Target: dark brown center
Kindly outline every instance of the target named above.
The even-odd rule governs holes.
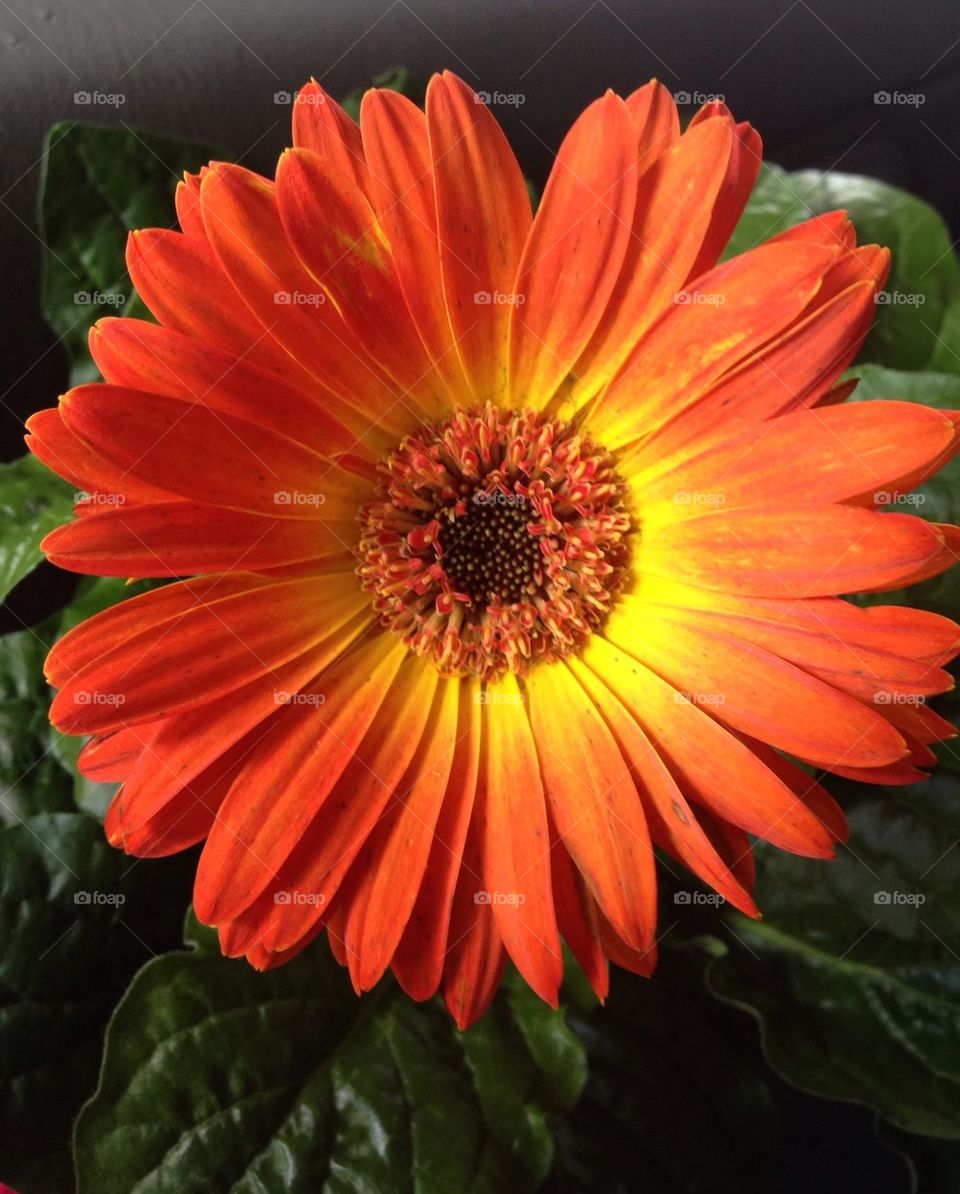
[[[464,514],[457,516],[449,508],[440,523],[439,540],[442,552],[441,559],[452,588],[467,595],[479,610],[497,600],[503,605],[533,598],[543,585],[543,555],[539,540],[529,533],[526,525],[532,516],[527,500],[520,496],[478,491],[474,493]]]

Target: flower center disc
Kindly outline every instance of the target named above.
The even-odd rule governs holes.
[[[504,411],[488,405],[480,410],[459,410],[447,421],[407,437],[380,466],[379,497],[361,510],[360,577],[383,621],[417,653],[432,657],[443,675],[474,674],[487,681],[509,670],[521,675],[538,660],[561,657],[580,647],[603,620],[623,582],[629,562],[627,539],[630,528],[624,486],[614,470],[612,457],[566,424],[529,412]]]

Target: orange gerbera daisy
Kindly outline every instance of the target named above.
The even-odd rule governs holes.
[[[960,649],[957,626],[938,615],[890,606],[855,607],[838,594],[890,589],[936,574],[954,562],[958,531],[876,508],[886,492],[916,487],[958,449],[956,417],[896,400],[844,405],[851,387],[837,382],[863,342],[889,262],[884,248],[859,247],[843,212],[815,218],[720,266],[715,265],[758,174],[759,137],[713,102],[681,133],[671,96],[654,81],[623,100],[610,92],[584,111],[563,142],[535,217],[521,171],[491,113],[450,73],[431,80],[424,112],[394,92],[368,91],[357,127],[315,82],[298,93],[292,139],[273,180],[218,162],[178,186],[179,231],[151,229],[130,236],[128,269],[157,323],[107,318],[90,335],[105,383],[79,386],[30,421],[32,451],[89,495],[43,546],[54,563],[86,574],[183,578],[110,608],[62,637],[48,659],[56,726],[92,738],[80,756],[86,775],[123,784],[107,815],[109,840],[136,855],[163,855],[205,840],[194,890],[198,917],[218,927],[223,950],[265,969],[292,957],[323,930],[360,991],[390,969],[414,999],[441,991],[460,1026],[476,1020],[492,996],[507,957],[542,998],[556,1004],[565,939],[602,997],[609,960],[646,974],[655,962],[655,843],[752,915],[750,834],[802,855],[827,858],[845,830],[842,812],[799,763],[882,784],[918,779],[949,727],[922,702],[952,685],[942,665]]]

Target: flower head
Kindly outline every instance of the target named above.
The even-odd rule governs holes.
[[[842,812],[805,766],[884,784],[919,779],[949,727],[924,702],[952,684],[942,666],[960,650],[960,631],[945,617],[890,605],[854,606],[843,594],[899,588],[953,564],[959,531],[883,507],[883,494],[914,489],[957,451],[957,417],[899,401],[845,403],[852,387],[840,381],[866,334],[889,260],[884,248],[859,246],[843,212],[821,216],[717,265],[758,173],[760,139],[718,103],[707,104],[681,136],[674,101],[653,81],[624,100],[610,92],[585,110],[564,140],[535,216],[520,169],[491,113],[450,73],[431,80],[424,113],[396,93],[369,91],[357,127],[315,82],[298,93],[291,148],[272,179],[216,162],[177,189],[180,229],[134,232],[127,256],[134,285],[158,322],[106,318],[90,335],[103,383],[79,386],[29,422],[32,451],[91,496],[43,544],[53,562],[80,572],[171,581],[94,617],[60,639],[48,659],[55,725],[91,737],[80,758],[86,775],[123,783],[106,819],[109,839],[135,855],[163,855],[204,840],[194,895],[199,918],[218,927],[223,950],[265,968],[284,962],[324,931],[359,991],[390,969],[415,999],[441,991],[461,1026],[482,1014],[508,957],[543,999],[556,1003],[565,939],[602,997],[609,961],[648,974],[656,957],[654,844],[671,854],[738,908],[753,915],[751,836],[803,855],[827,858],[845,830]]]

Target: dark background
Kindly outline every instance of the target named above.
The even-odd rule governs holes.
[[[0,0],[0,238],[3,268],[0,370],[0,455],[6,460],[22,452],[22,419],[54,401],[66,383],[66,355],[41,318],[39,296],[41,252],[35,214],[43,136],[51,123],[68,118],[131,126],[219,144],[235,159],[268,173],[288,137],[289,107],[274,102],[274,93],[294,90],[313,74],[335,95],[343,95],[394,64],[405,65],[422,82],[433,70],[449,67],[478,89],[522,94],[523,105],[495,109],[530,177],[541,184],[564,130],[583,106],[609,86],[625,94],[655,74],[674,92],[722,94],[736,115],[760,128],[768,158],[789,167],[819,167],[869,174],[903,186],[936,205],[957,235],[960,227],[960,6],[953,0],[577,0],[176,0]],[[786,1125],[779,1190],[784,1194],[899,1194],[909,1188],[903,1163],[875,1141],[868,1112],[780,1090]],[[19,618],[42,599],[50,576],[41,571],[15,597]],[[77,105],[75,92],[120,93],[120,107]],[[878,104],[876,92],[919,94],[920,104]]]

